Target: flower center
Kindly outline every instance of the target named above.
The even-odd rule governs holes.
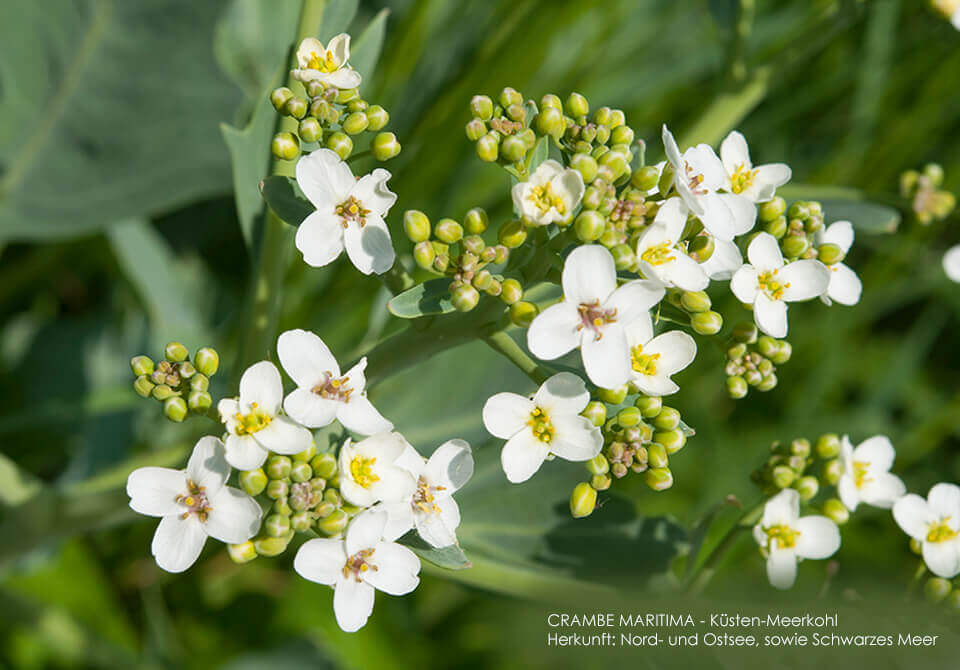
[[[768,538],[768,542],[771,548],[775,542],[780,549],[789,549],[795,547],[797,538],[801,533],[785,524],[778,524],[765,529]]]
[[[530,414],[527,424],[531,429],[535,437],[542,442],[549,443],[552,441],[554,433],[554,427],[548,415],[541,408],[536,407]]]
[[[176,502],[184,506],[188,509],[180,515],[180,519],[187,519],[191,514],[196,515],[201,522],[205,522],[209,513],[212,509],[206,496],[205,488],[188,479],[187,482],[187,493],[176,496]]]
[[[643,354],[643,345],[637,345],[631,351],[631,358],[633,370],[642,375],[649,376],[654,376],[657,372],[657,363],[661,356],[661,353],[647,354]]]
[[[948,524],[950,517],[945,517],[938,521],[933,523],[928,527],[928,531],[926,539],[928,542],[935,543],[944,542],[953,539],[958,536],[958,532],[952,529]]]
[[[329,73],[339,69],[332,51],[328,49],[321,54],[314,52],[311,53],[311,57],[307,65],[308,69],[317,70],[325,73]]]
[[[599,300],[595,300],[591,303],[582,303],[577,307],[581,322],[577,327],[578,331],[584,328],[588,328],[594,331],[598,340],[602,337],[601,327],[616,321],[617,309],[602,309],[599,304]]]
[[[695,173],[688,163],[684,166],[687,177],[688,188],[695,195],[706,195],[708,191],[702,185],[705,179],[703,174]]]
[[[660,244],[650,247],[641,254],[641,259],[652,265],[657,266],[671,262],[676,258],[673,254],[672,242],[668,240]]]
[[[528,197],[529,200],[535,204],[541,215],[546,214],[552,207],[556,209],[559,214],[566,214],[566,207],[562,199],[557,195],[553,189],[552,184],[549,182],[543,185],[531,187]]]
[[[861,488],[864,484],[873,480],[871,477],[868,477],[870,463],[861,461],[853,461],[853,474],[856,488]]]
[[[238,423],[236,430],[236,435],[251,435],[267,427],[272,422],[272,417],[267,413],[259,408],[257,403],[250,403],[250,411],[245,414],[239,412],[234,416]]]
[[[347,228],[349,223],[354,222],[363,227],[365,223],[365,218],[371,211],[363,207],[361,202],[351,195],[342,203],[335,208],[335,214],[341,218],[343,227]]]
[[[435,500],[434,492],[442,491],[446,488],[442,486],[431,487],[423,477],[418,478],[418,484],[412,500],[412,505],[421,511],[427,513],[440,513],[440,509]]]
[[[376,482],[380,480],[379,476],[373,472],[373,467],[376,462],[376,457],[371,457],[355,456],[350,463],[350,472],[354,481],[363,488],[368,488]]]
[[[771,298],[777,300],[782,299],[785,289],[790,287],[790,283],[782,284],[776,279],[779,269],[760,273],[758,280],[759,287]]]
[[[378,571],[378,566],[369,563],[369,559],[374,553],[375,549],[364,549],[349,557],[344,566],[342,571],[345,578],[349,578],[352,575],[357,582],[361,582],[361,574],[371,569]]]
[[[332,375],[330,371],[326,371],[324,380],[311,389],[312,392],[326,399],[334,400],[346,403],[350,401],[350,396],[353,392],[353,388],[348,384],[349,380],[348,376],[337,378]]]
[[[491,119],[488,123],[491,129],[496,131],[504,135],[511,135],[521,130],[524,126],[521,122],[510,120],[504,117],[496,117]]]
[[[735,194],[739,194],[751,187],[757,174],[758,170],[747,168],[746,163],[741,163],[736,168],[731,178],[731,189]]]

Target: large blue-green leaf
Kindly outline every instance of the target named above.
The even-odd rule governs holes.
[[[379,12],[364,29],[352,46],[350,64],[365,78],[372,77],[380,56],[386,32],[386,22],[389,15],[389,10],[385,9]]]
[[[280,219],[293,226],[299,226],[305,218],[315,211],[314,207],[305,197],[294,179],[287,177],[274,175],[262,180],[260,184],[260,193],[263,199]]]
[[[454,311],[450,294],[450,280],[446,278],[436,278],[417,285],[393,297],[387,304],[390,313],[400,318],[411,319],[425,316],[449,313]]]

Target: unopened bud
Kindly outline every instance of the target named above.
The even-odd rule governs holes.
[[[436,257],[436,253],[432,244],[426,240],[415,245],[413,253],[414,259],[418,266],[424,269],[432,269]]]
[[[293,535],[292,529],[288,534],[282,537],[274,537],[267,535],[258,537],[253,540],[254,546],[258,555],[268,557],[273,557],[282,554],[286,549]]]
[[[194,390],[189,393],[187,403],[190,410],[195,413],[202,414],[206,412],[212,405],[212,398],[211,394],[205,391],[198,391]]]
[[[819,490],[819,483],[816,477],[810,476],[802,476],[796,483],[795,488],[799,494],[801,501],[807,502],[815,497]]]
[[[272,514],[265,519],[263,524],[265,532],[272,537],[283,537],[290,531],[290,520],[289,516],[277,514]]]
[[[578,239],[584,242],[591,242],[600,238],[605,230],[606,224],[606,218],[595,210],[583,210],[577,217],[574,223],[575,231]]]
[[[767,358],[771,358],[779,351],[779,345],[777,340],[767,335],[764,335],[759,337],[756,343],[756,349],[761,355]]]
[[[340,158],[344,160],[350,156],[353,150],[353,141],[347,134],[341,131],[337,131],[328,135],[325,142],[326,147],[336,153]]]
[[[944,600],[950,593],[952,589],[951,583],[946,579],[939,577],[932,577],[926,581],[924,588],[924,595],[928,602],[934,603],[938,603]]]
[[[307,101],[298,97],[291,97],[284,106],[283,111],[288,115],[296,119],[301,119],[305,117],[309,108]]]
[[[838,498],[830,498],[824,502],[822,510],[824,515],[838,525],[844,525],[849,519],[850,513],[846,506]]]
[[[500,227],[498,234],[499,242],[508,248],[516,248],[522,245],[526,239],[527,235],[526,228],[521,220],[511,220]]]
[[[629,406],[619,411],[616,418],[619,425],[625,428],[631,428],[640,424],[642,420],[642,414],[640,410],[633,406]]]
[[[595,491],[603,491],[609,489],[612,483],[612,479],[609,474],[605,474],[601,475],[596,475],[591,478],[590,485]]]
[[[238,564],[244,564],[256,559],[258,555],[253,542],[249,540],[240,544],[227,544],[228,554],[233,561]]]
[[[786,201],[781,197],[778,196],[758,206],[758,217],[761,222],[768,223],[773,221],[784,215],[786,211]]]
[[[672,473],[668,467],[658,468],[652,467],[644,472],[644,481],[653,491],[662,491],[670,488],[673,484],[673,478]]]
[[[706,292],[702,291],[693,292],[685,291],[681,296],[680,302],[683,309],[691,313],[700,313],[710,310],[712,303]]]
[[[273,500],[278,500],[282,498],[286,498],[289,493],[289,485],[287,481],[280,479],[271,479],[266,488],[266,496]]]
[[[239,482],[243,490],[251,496],[256,496],[263,492],[267,486],[268,482],[268,478],[262,468],[246,471],[241,471],[239,475]]]
[[[732,399],[741,399],[747,395],[749,388],[747,381],[741,376],[735,375],[727,378],[726,383],[727,392]]]
[[[822,459],[831,459],[835,458],[839,455],[841,446],[841,441],[838,435],[831,433],[820,436],[817,441],[815,448],[817,456]]]
[[[275,135],[271,144],[271,150],[273,155],[277,158],[287,160],[294,160],[300,153],[299,141],[297,137],[291,133],[287,132],[280,132]]]
[[[271,103],[277,112],[283,111],[288,101],[294,97],[293,91],[286,87],[282,87],[272,90],[270,97]]]
[[[671,431],[679,426],[681,417],[679,411],[671,407],[664,406],[658,414],[651,421],[652,425],[657,429],[663,431]]]
[[[265,471],[269,478],[276,480],[287,478],[290,474],[292,466],[292,461],[288,456],[274,454],[268,458],[265,465]]]
[[[412,242],[417,243],[425,241],[429,239],[431,232],[431,225],[428,217],[422,212],[418,210],[407,210],[404,214],[403,223],[404,231],[407,236]]]
[[[389,114],[382,106],[376,105],[372,105],[365,112],[368,122],[367,130],[374,132],[378,131],[385,127],[389,121]]]
[[[797,258],[804,254],[809,247],[809,242],[806,235],[794,235],[792,234],[785,237],[781,242],[781,248],[786,258]]]
[[[599,427],[605,423],[606,419],[606,408],[603,402],[591,401],[581,413],[581,415],[590,420],[593,425]]]
[[[706,335],[713,335],[717,333],[722,329],[723,323],[722,317],[718,312],[712,311],[707,311],[691,315],[691,326],[697,334]]]
[[[502,281],[500,298],[505,304],[512,305],[521,299],[523,295],[523,288],[518,280],[510,278]]]
[[[685,446],[687,438],[683,431],[678,428],[667,431],[657,431],[653,433],[652,438],[654,442],[663,445],[667,453],[671,455],[682,449]]]
[[[132,358],[130,362],[131,369],[134,375],[138,377],[151,375],[154,371],[155,367],[154,362],[148,356],[140,355]]]
[[[583,518],[588,516],[592,513],[596,506],[597,496],[597,492],[589,483],[583,482],[574,487],[570,500],[570,509],[571,513],[574,518]]]
[[[515,135],[511,135],[503,139],[500,146],[500,154],[505,161],[512,162],[519,162],[525,157],[527,150],[526,144],[522,139]]]
[[[169,342],[165,348],[165,356],[168,361],[175,362],[181,362],[187,360],[189,353],[185,346],[178,342]]]
[[[536,119],[536,127],[538,132],[542,134],[558,138],[564,133],[566,126],[562,112],[555,108],[548,108],[540,111]]]
[[[401,145],[393,132],[381,132],[376,135],[371,145],[372,150],[375,158],[381,162],[389,160],[397,156],[401,151]]]
[[[844,470],[842,462],[838,459],[834,459],[826,464],[823,471],[823,478],[826,483],[830,485],[835,485],[839,482]]]
[[[499,156],[499,141],[496,135],[488,133],[476,141],[476,149],[478,157],[483,161],[488,162],[495,162]]]
[[[573,156],[570,162],[570,167],[578,171],[581,175],[585,183],[590,183],[596,178],[598,170],[598,165],[596,160],[588,154],[584,153],[578,153]]]
[[[488,96],[482,95],[476,95],[471,99],[470,106],[470,110],[474,117],[486,121],[492,117],[493,113],[493,101]]]
[[[151,380],[147,375],[141,375],[134,381],[133,386],[137,394],[145,398],[150,397],[156,385]]]
[[[597,389],[596,396],[602,401],[612,405],[618,405],[624,401],[628,393],[628,386],[625,384],[615,389],[599,388]]]
[[[829,243],[821,244],[817,249],[817,258],[826,265],[833,265],[841,262],[845,259],[845,254],[842,249],[842,248],[835,244]]]
[[[789,361],[792,354],[792,345],[786,341],[779,341],[777,344],[777,351],[770,357],[773,363],[777,365],[782,365]]]
[[[466,312],[475,308],[478,303],[480,296],[476,288],[469,284],[463,283],[451,290],[451,302],[455,309],[462,312]]]
[[[188,407],[186,401],[181,397],[177,396],[173,396],[164,401],[163,411],[165,416],[170,420],[178,423],[184,421],[188,412]]]
[[[293,482],[301,483],[309,481],[312,478],[313,472],[308,462],[299,461],[292,464],[289,475]]]
[[[461,240],[463,233],[463,229],[461,225],[453,219],[447,218],[443,218],[435,224],[434,233],[437,239],[447,244],[453,244]]]
[[[585,469],[593,475],[603,475],[609,472],[609,463],[606,457],[602,453],[585,462]]]
[[[349,520],[347,513],[341,509],[337,509],[325,518],[318,521],[317,526],[322,533],[328,536],[334,536],[340,534],[345,530]]]
[[[779,465],[773,468],[772,477],[773,483],[777,488],[782,489],[789,487],[792,484],[796,477],[796,472],[788,466],[784,465]]]
[[[663,408],[662,402],[662,398],[658,396],[650,396],[640,395],[635,401],[634,406],[640,410],[643,418],[647,419],[655,417],[660,414]]]
[[[192,391],[205,392],[209,390],[209,377],[203,374],[197,373],[190,378],[189,386]]]
[[[535,304],[522,300],[510,305],[509,313],[510,319],[515,326],[527,328],[540,311]]]

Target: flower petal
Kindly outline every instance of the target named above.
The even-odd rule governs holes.
[[[678,252],[674,260],[663,265],[660,270],[668,283],[685,291],[695,292],[705,290],[709,284],[709,279],[705,271],[700,264],[684,253]]]
[[[795,583],[797,572],[797,558],[795,552],[791,549],[781,549],[778,547],[772,547],[766,563],[768,577],[771,584],[775,588],[783,590],[791,588]]]
[[[177,497],[186,491],[186,479],[183,471],[159,467],[144,467],[135,470],[128,476],[126,488],[127,494],[130,498],[129,506],[137,513],[150,516],[164,516],[178,513],[180,508],[176,501]]]
[[[860,443],[853,451],[851,456],[854,461],[869,462],[872,468],[876,468],[882,471],[889,471],[893,464],[895,457],[895,450],[891,442],[888,437],[882,435],[878,435],[867,439]]]
[[[824,264],[817,260],[809,259],[792,262],[785,266],[780,272],[780,282],[784,285],[783,300],[792,302],[813,299],[825,293],[830,283],[831,272]]]
[[[778,525],[794,526],[799,516],[799,493],[793,489],[785,489],[778,494],[774,496],[765,504],[761,525],[766,528]]]
[[[906,487],[900,478],[888,472],[871,473],[871,478],[863,484],[860,491],[863,502],[879,508],[888,509],[906,493]]]
[[[612,255],[604,246],[592,244],[578,247],[567,256],[562,273],[562,282],[564,301],[575,307],[581,304],[588,304],[598,301],[602,304],[616,289],[616,271]]]
[[[929,506],[932,512],[942,518],[951,517],[955,522],[960,516],[960,487],[954,484],[948,483],[939,483],[932,487],[928,494],[927,498]]]
[[[304,262],[313,267],[322,267],[336,260],[344,249],[344,229],[339,219],[333,213],[324,210],[315,212],[309,215],[299,226],[295,237],[295,246],[302,253]]]
[[[727,136],[720,145],[720,155],[724,168],[727,173],[732,175],[736,170],[742,166],[748,169],[752,168],[748,145],[744,137],[739,131],[733,130]]]
[[[364,626],[373,610],[375,588],[364,581],[358,581],[352,577],[345,577],[341,574],[336,583],[333,601],[335,617],[338,624],[344,632],[355,632]]]
[[[750,263],[759,271],[765,271],[778,270],[784,266],[784,260],[776,238],[772,235],[765,232],[760,232],[753,240],[748,247],[747,254]]]
[[[345,552],[343,540],[335,539],[319,538],[321,539],[311,539],[304,543],[297,552],[293,564],[294,569],[302,578],[318,583],[333,586],[342,575],[342,570],[346,563],[347,557]]]
[[[321,79],[326,85],[341,89],[351,89],[359,87],[362,81],[361,75],[355,70],[349,67],[342,67],[334,72],[322,75]]]
[[[535,317],[529,327],[527,334],[527,347],[533,355],[542,360],[553,360],[576,348],[580,340],[580,333],[577,329],[581,322],[575,304],[568,301],[563,301],[549,307]]]
[[[363,228],[356,224],[350,224],[344,231],[344,243],[347,253],[355,267],[365,274],[382,274],[390,269],[394,264],[396,256],[392,243],[388,227],[381,217],[371,213],[365,220]]]
[[[348,527],[345,539],[345,551],[349,557],[363,550],[373,548],[381,542],[388,518],[387,512],[382,511],[368,510],[361,513],[354,518]]]
[[[227,436],[225,445],[226,449],[226,460],[232,467],[238,470],[253,470],[262,466],[268,456],[268,452],[256,442],[251,435],[231,435]]]
[[[752,265],[742,265],[732,276],[730,286],[731,291],[739,301],[745,304],[754,304],[758,294],[758,272]]]
[[[645,318],[642,316],[625,325],[624,330],[628,341],[628,345],[631,349],[639,345],[646,345],[653,337],[653,328],[652,319],[648,313]]]
[[[272,416],[279,411],[283,397],[282,381],[279,372],[273,363],[266,361],[260,361],[247,368],[241,378],[239,386],[239,395],[240,411],[245,412],[253,403],[257,403],[258,408]]]
[[[298,388],[287,395],[283,406],[286,413],[296,422],[310,428],[320,428],[330,425],[337,417],[338,406],[343,405],[340,402],[322,397],[307,388]]]
[[[782,338],[786,336],[788,331],[787,306],[783,300],[772,300],[764,292],[758,292],[754,305],[754,314],[757,326],[765,333],[776,338]]]
[[[664,333],[652,339],[644,348],[644,353],[656,353],[660,354],[657,364],[658,371],[671,375],[685,368],[696,358],[697,348],[695,340],[688,334],[678,330]]]
[[[577,415],[564,415],[550,416],[554,429],[554,435],[549,444],[549,451],[566,460],[577,462],[589,460],[599,454],[603,446],[603,437],[599,428],[595,426],[587,418]]]
[[[196,444],[188,462],[185,476],[197,485],[205,488],[208,497],[213,495],[223,487],[229,477],[231,470],[230,466],[226,459],[225,448],[220,439],[211,436],[207,436],[200,439]]]
[[[630,356],[625,333],[623,327],[618,323],[613,323],[605,327],[601,338],[587,337],[581,345],[581,353],[585,370],[589,378],[595,385],[610,389],[616,388],[628,381],[630,370]]]
[[[330,149],[322,148],[305,155],[298,162],[296,168],[297,183],[309,201],[319,210],[332,212],[334,208],[348,197],[355,183],[354,177],[347,163],[340,159],[339,155]]]
[[[839,263],[828,267],[831,272],[827,293],[827,297],[841,304],[850,306],[858,303],[861,297],[863,288],[861,281],[854,271],[843,263]]]
[[[430,486],[440,486],[444,488],[445,492],[449,495],[465,485],[472,476],[474,469],[474,460],[470,446],[466,441],[459,439],[452,439],[437,448],[426,463],[423,474]]]
[[[711,280],[726,280],[731,279],[735,272],[743,266],[743,260],[738,246],[732,241],[714,239],[715,250],[709,259],[700,265]]]
[[[378,469],[379,480],[373,483],[368,490],[376,500],[387,502],[397,502],[410,499],[416,488],[417,482],[409,472],[399,467],[391,466]]]
[[[736,194],[721,194],[718,196],[730,210],[732,216],[734,236],[744,235],[752,230],[756,224],[757,214],[757,209],[752,200],[742,195]]]
[[[325,51],[324,45],[318,40],[312,37],[307,37],[301,41],[297,48],[296,55],[297,62],[300,67],[305,69],[314,55],[322,55]]]
[[[328,373],[335,377],[340,377],[340,368],[334,356],[320,337],[310,331],[297,329],[286,331],[279,336],[277,342],[277,353],[281,365],[289,377],[300,387],[309,389],[325,380]]]
[[[377,589],[391,595],[399,596],[412,592],[419,583],[418,575],[421,567],[420,562],[416,555],[408,548],[392,542],[380,542],[375,548],[370,561],[377,569],[363,573],[363,579]]]
[[[662,127],[662,132],[661,136],[667,158],[667,160],[671,163],[675,170],[683,165],[683,160],[679,148],[673,135],[664,123]]]
[[[758,201],[768,200],[773,197],[775,188],[783,185],[790,181],[792,177],[792,170],[787,164],[781,163],[772,163],[758,166],[755,181],[765,186],[773,187],[773,189],[759,197]]]
[[[952,281],[960,283],[960,245],[956,245],[948,250],[945,254],[942,260],[943,267],[946,274]],[[959,12],[956,16],[960,16]]]
[[[617,322],[624,325],[629,324],[640,318],[649,317],[649,310],[659,303],[665,295],[665,289],[659,282],[648,280],[633,280],[617,288],[603,304],[604,308],[615,310]]]
[[[661,205],[654,219],[654,223],[643,234],[640,240],[644,240],[653,231],[660,230],[660,239],[649,238],[646,248],[668,239],[673,245],[680,241],[684,229],[686,225],[689,211],[681,198],[669,198]]]
[[[374,510],[386,512],[388,520],[383,532],[384,539],[388,541],[394,541],[398,539],[415,527],[414,513],[410,501],[401,501],[392,503],[378,503],[370,510]]]
[[[818,245],[829,243],[838,246],[846,254],[849,250],[854,240],[854,230],[851,222],[847,221],[837,221],[828,226],[816,236]]]
[[[696,198],[702,212],[698,217],[707,231],[718,239],[727,240],[732,240],[736,233],[736,222],[734,214],[720,194],[710,193]]]
[[[377,214],[384,218],[397,199],[397,195],[388,189],[387,182],[391,177],[391,173],[383,168],[376,168],[369,174],[365,175],[359,179],[353,189],[352,193],[362,204],[366,208]]]
[[[497,438],[509,439],[525,428],[527,422],[535,406],[531,400],[518,394],[503,392],[490,397],[486,402],[482,411],[483,423],[489,433]]]
[[[634,372],[630,380],[645,394],[652,396],[664,396],[673,394],[679,391],[679,386],[666,375],[645,375]]]
[[[956,542],[951,541],[943,542],[922,542],[922,550],[924,561],[931,572],[942,578],[951,579],[960,573],[960,553]]]
[[[236,488],[225,486],[209,499],[211,510],[204,525],[208,535],[222,542],[234,544],[244,542],[254,536],[260,528],[261,508],[252,497]]]
[[[513,483],[520,483],[529,479],[540,467],[546,458],[549,452],[547,445],[534,437],[531,431],[523,430],[507,441],[501,452],[501,463],[508,480]]]
[[[581,378],[570,372],[561,372],[550,377],[540,386],[533,399],[535,405],[545,410],[551,417],[555,414],[577,415],[585,408],[590,399],[590,394]]]
[[[383,432],[387,432],[393,430],[393,424],[388,420],[374,407],[365,394],[352,396],[346,403],[337,403],[337,418],[350,431],[363,435],[372,435]]]
[[[159,567],[167,572],[180,573],[192,566],[199,556],[205,543],[207,536],[202,524],[196,516],[192,515],[183,520],[178,514],[163,517],[155,533],[151,546],[151,551]]]
[[[893,517],[897,523],[906,534],[915,539],[921,541],[926,539],[929,524],[938,518],[924,498],[915,494],[907,494],[894,503],[892,510]]]
[[[713,191],[723,188],[727,178],[722,162],[710,145],[702,143],[688,149],[683,155],[683,159],[694,173],[702,175],[703,179],[701,186]]]
[[[460,518],[459,508],[452,497],[447,496],[436,499],[435,504],[439,511],[419,513],[415,515],[415,525],[418,533],[422,539],[432,546],[439,548],[450,546],[456,544],[457,540],[455,531],[459,524]]]
[[[311,446],[313,439],[312,433],[307,429],[299,425],[289,418],[284,416],[276,416],[267,426],[252,435],[254,439],[261,447],[275,453],[291,455],[299,453],[307,449]]]
[[[798,556],[810,559],[824,559],[832,555],[839,549],[841,541],[839,529],[835,523],[825,516],[814,515],[803,517],[796,521],[794,527],[799,533],[796,542],[795,550]]]
[[[841,501],[851,512],[856,511],[860,501],[860,491],[856,486],[853,474],[845,472],[838,483],[837,488],[839,496]]]
[[[327,45],[327,49],[331,52],[334,61],[338,66],[342,65],[348,61],[350,56],[350,35],[345,33],[340,33],[330,39]]]

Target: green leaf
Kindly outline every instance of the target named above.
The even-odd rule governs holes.
[[[532,174],[540,164],[544,162],[549,157],[550,141],[549,137],[543,136],[536,144],[530,154],[528,161],[527,173]]]
[[[357,12],[359,0],[329,0],[324,8],[322,18],[321,27],[318,38],[324,45],[334,36],[347,31]]]
[[[7,506],[15,506],[29,499],[42,488],[42,483],[30,474],[21,470],[14,461],[3,454],[0,454],[0,503]]]
[[[788,184],[778,189],[778,194],[788,200],[816,200],[822,204],[826,224],[841,220],[849,220],[857,231],[869,234],[887,234],[895,232],[898,228],[902,218],[898,210],[889,206],[869,201],[867,195],[857,189],[841,187],[797,184]]]
[[[398,317],[408,319],[418,318],[423,316],[444,314],[454,311],[449,290],[450,282],[449,278],[435,278],[413,287],[395,296],[387,303],[387,307],[391,314]]]
[[[274,212],[280,219],[293,226],[299,226],[307,216],[313,213],[315,209],[302,193],[295,180],[289,177],[275,175],[266,178],[260,184],[260,194]]]
[[[762,68],[756,70],[750,79],[737,89],[717,96],[692,127],[682,134],[678,142],[681,149],[703,143],[715,146],[749,114],[766,96],[768,89],[771,72],[769,68]]]
[[[144,0],[140,2],[87,1],[83,2],[0,3],[0,69],[3,73],[3,95],[0,99],[0,237],[7,239],[38,239],[79,235],[129,217],[161,213],[194,200],[225,192],[230,184],[228,156],[215,131],[220,120],[241,101],[239,92],[217,67],[209,41],[220,11],[218,3],[185,3],[174,0]]]
[[[397,541],[413,550],[420,558],[440,567],[451,570],[459,570],[473,567],[463,551],[457,544],[441,548],[433,547],[424,541],[415,530],[411,530]]]
[[[369,23],[352,46],[351,50],[350,65],[359,72],[364,79],[372,78],[381,53],[386,31],[386,23],[389,13],[389,9],[382,9]]]

